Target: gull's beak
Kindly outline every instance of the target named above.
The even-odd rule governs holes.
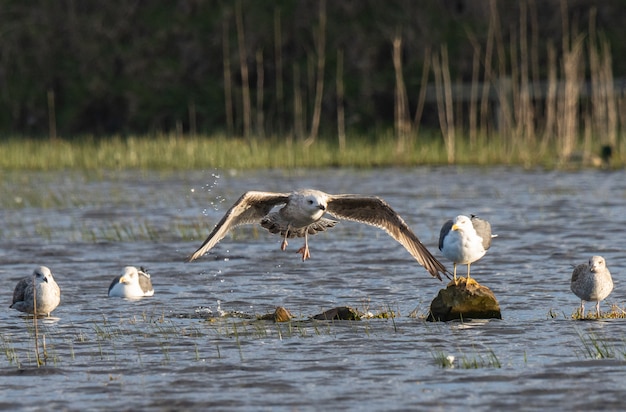
[[[120,277],[119,282],[120,283],[129,283],[129,279],[125,276],[121,276],[123,277]]]
[[[459,228],[457,224],[453,224],[453,226],[451,228],[452,231],[457,231]]]

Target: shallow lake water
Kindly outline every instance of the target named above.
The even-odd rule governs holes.
[[[0,187],[0,300],[6,309],[0,310],[0,409],[45,410],[392,410],[598,410],[624,409],[626,382],[626,319],[577,321],[570,319],[581,302],[568,290],[572,267],[599,253],[605,257],[616,287],[600,308],[607,312],[612,305],[625,306],[626,184],[623,171],[529,171],[513,168],[425,168],[354,170],[345,169],[241,172],[218,170],[186,172],[4,173]],[[399,245],[380,229],[343,221],[330,231],[310,237],[311,259],[303,263],[296,253],[303,240],[294,238],[285,252],[280,250],[280,239],[257,226],[240,227],[196,263],[184,263],[234,201],[246,190],[288,191],[309,186],[331,193],[356,193],[381,196],[400,214],[432,253],[452,269],[436,247],[441,224],[459,214],[476,214],[489,220],[497,236],[486,256],[472,265],[472,276],[496,294],[504,319],[438,323],[424,321],[431,301],[445,284],[433,278]],[[15,283],[39,265],[49,266],[62,290],[62,302],[49,319],[39,319],[36,334],[32,318],[8,308]],[[151,273],[156,295],[139,300],[107,298],[108,283],[127,265],[144,266]],[[397,318],[353,321],[311,321],[308,317],[340,305],[374,313],[393,311]],[[253,317],[273,312],[277,306],[285,306],[296,318],[286,323],[257,320]],[[450,355],[456,357],[450,367],[443,367],[439,359]],[[46,363],[37,368],[35,342]]]

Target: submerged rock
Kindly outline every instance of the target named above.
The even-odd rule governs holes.
[[[473,279],[467,280],[463,277],[459,277],[456,285],[453,281],[449,283],[446,289],[442,289],[431,303],[430,310],[427,320],[432,321],[439,321],[460,320],[472,318],[475,319],[492,319],[490,318],[502,319],[499,305],[492,291],[487,287],[481,285]]]
[[[352,308],[344,306],[345,307],[336,307],[328,310],[320,314],[313,316],[312,319],[319,320],[360,320],[363,315],[356,310]]]
[[[261,320],[271,320],[275,322],[286,322],[292,319],[293,316],[291,314],[286,308],[279,306],[273,313],[267,314],[258,318]]]

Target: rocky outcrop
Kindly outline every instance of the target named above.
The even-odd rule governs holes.
[[[448,321],[453,320],[502,318],[498,301],[492,291],[487,287],[481,285],[473,279],[466,280],[464,277],[459,277],[456,283],[453,281],[449,283],[445,289],[442,289],[431,303],[430,310],[427,320],[432,321]]]

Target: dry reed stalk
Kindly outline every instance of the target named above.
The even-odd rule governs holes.
[[[447,48],[444,46],[441,47],[441,62],[438,54],[434,52],[432,60],[433,70],[435,81],[435,87],[437,98],[437,102],[439,121],[446,149],[448,163],[451,164],[455,162],[455,140],[454,117],[452,96],[448,61]]]
[[[39,338],[38,327],[37,314],[38,316],[37,309],[37,292],[35,279],[34,276],[32,280],[33,286],[33,319],[35,339],[35,347],[37,366],[43,365],[43,362],[40,356],[39,347]]]
[[[592,109],[590,110],[593,114],[588,120],[593,125],[589,125],[589,137],[585,132],[585,150],[589,150],[590,146],[590,135],[595,132],[600,136],[607,136],[607,114],[605,105],[606,101],[606,86],[603,82],[602,75],[600,68],[600,59],[598,53],[598,48],[597,37],[594,29],[595,23],[595,8],[590,12],[589,23],[588,52],[591,86],[591,105]],[[587,125],[584,126],[587,130]]]
[[[556,51],[553,44],[550,41],[547,46],[548,58],[548,78],[545,105],[545,121],[542,138],[539,151],[542,156],[547,149],[549,143],[553,141],[557,131],[557,95],[558,89],[557,70],[558,72],[557,63]]]
[[[264,77],[263,54],[262,50],[258,48],[256,55],[257,86],[256,113],[256,132],[258,137],[264,137],[264,116],[263,101],[264,97],[263,93],[264,89]]]
[[[518,106],[520,111],[518,116],[519,128],[524,138],[526,148],[534,147],[535,142],[535,137],[537,133],[534,126],[534,111],[531,99],[530,72],[529,64],[530,60],[530,54],[528,49],[527,30],[527,24],[528,6],[526,1],[520,2],[520,58],[521,62],[520,67],[520,78],[519,101]],[[529,153],[528,149],[521,152],[524,153]]]
[[[411,126],[408,111],[408,99],[402,71],[401,49],[402,41],[400,34],[397,33],[392,42],[393,47],[392,52],[392,57],[395,75],[395,93],[394,116],[394,123],[397,140],[396,149],[399,153],[405,151],[408,136]]]
[[[617,143],[617,134],[619,125],[616,107],[617,106],[614,91],[614,81],[612,69],[612,60],[609,42],[604,38],[600,46],[595,25],[596,19],[596,8],[591,10],[589,21],[589,38],[588,42],[591,85],[591,100],[593,127],[592,133],[602,139],[604,144],[608,144],[614,148]],[[593,150],[589,146],[586,150]]]
[[[294,119],[294,133],[297,139],[301,139],[304,133],[303,116],[303,105],[301,92],[300,85],[300,71],[298,66],[294,62],[293,69],[293,76],[294,98],[294,113],[293,111]]]
[[[617,120],[618,126],[622,125],[621,128],[623,128],[623,125],[626,125],[626,96],[622,96],[616,97],[616,104]],[[616,144],[615,148],[617,148],[617,154],[623,153],[624,151],[623,149],[624,139],[622,139],[622,146],[620,147]]]
[[[232,136],[234,132],[233,100],[232,95],[232,78],[230,54],[230,45],[228,33],[229,29],[228,20],[224,18],[222,25],[222,36],[223,58],[223,71],[224,83],[225,107],[227,130],[228,136]]]
[[[417,105],[414,117],[413,124],[414,135],[418,136],[420,124],[425,104],[428,83],[428,79],[430,70],[430,62],[431,52],[430,48],[426,48],[424,54],[424,58],[422,70],[422,74],[420,84],[420,92],[419,90]]]
[[[284,122],[283,117],[285,112],[284,105],[283,69],[282,56],[282,42],[281,19],[280,8],[275,6],[274,21],[274,50],[275,60],[276,82],[276,104],[278,132],[279,136],[283,134],[283,130]]]
[[[47,94],[48,111],[49,129],[49,136],[50,140],[56,140],[57,136],[56,123],[55,95],[55,94],[53,89],[48,89]]]
[[[510,49],[511,68],[510,74],[506,77],[510,80],[507,86],[510,93],[508,99],[511,109],[511,120],[510,125],[512,134],[510,136],[511,146],[516,146],[518,143],[522,134],[522,123],[521,115],[522,111],[521,104],[521,95],[520,88],[521,80],[520,63],[518,60],[518,55],[517,38],[515,34],[511,32],[509,49]]]
[[[494,46],[496,53],[498,69],[497,74],[498,79],[494,82],[499,105],[498,111],[498,137],[510,136],[514,133],[511,106],[511,78],[506,69],[506,63],[507,57],[496,0],[491,0],[490,5],[491,15],[490,26],[493,26],[493,36]]]
[[[244,31],[242,5],[242,1],[238,0],[236,3],[236,23],[239,55],[241,79],[242,81],[242,104],[243,126],[243,136],[246,138],[250,138],[251,130],[251,104],[248,69],[246,58],[245,35]]]
[[[614,92],[614,79],[612,69],[612,58],[609,41],[605,39],[603,42],[602,52],[603,62],[601,69],[603,74],[604,83],[607,89],[606,98],[606,105],[608,126],[607,139],[609,144],[613,147],[617,146],[618,131],[620,126],[618,113],[617,110],[617,98]]]
[[[189,132],[190,136],[195,137],[197,133],[196,114],[196,110],[195,101],[191,100],[188,104],[189,126]]]
[[[469,111],[468,116],[469,128],[468,132],[470,149],[474,148],[477,142],[478,130],[478,94],[479,90],[478,85],[480,72],[481,47],[473,34],[468,32],[468,38],[469,38],[473,48],[472,79],[470,94]]]
[[[530,49],[531,69],[533,82],[536,86],[535,95],[538,95],[539,89],[540,78],[539,55],[539,34],[540,36],[538,13],[535,0],[528,0],[529,7],[530,21],[531,45]]]
[[[319,27],[316,37],[315,35],[316,45],[316,70],[315,93],[315,98],[311,126],[311,130],[309,136],[304,142],[305,146],[309,146],[314,143],[318,135],[321,116],[322,103],[324,84],[325,56],[326,30],[326,4],[325,0],[321,0],[319,3]]]
[[[593,144],[592,140],[594,127],[593,124],[593,114],[589,111],[585,111],[584,115],[583,132],[583,148],[581,160],[584,164],[588,159],[588,155],[591,151]]]
[[[483,84],[480,103],[480,125],[481,133],[488,134],[490,122],[490,91],[493,78],[492,66],[493,64],[493,54],[495,39],[495,22],[493,17],[491,17],[489,22],[487,38],[487,43],[485,47],[484,66],[484,73]]]
[[[581,58],[583,47],[583,35],[579,35],[572,45],[572,48],[564,51],[563,60],[564,90],[563,98],[558,100],[557,108],[559,105],[557,120],[558,143],[560,148],[561,160],[569,158],[575,147],[577,133],[579,124],[578,117],[578,103],[580,95],[581,82],[583,73]]]
[[[345,113],[344,100],[343,65],[343,50],[337,50],[336,84],[337,114],[338,147],[340,152],[344,152],[346,147]]]

